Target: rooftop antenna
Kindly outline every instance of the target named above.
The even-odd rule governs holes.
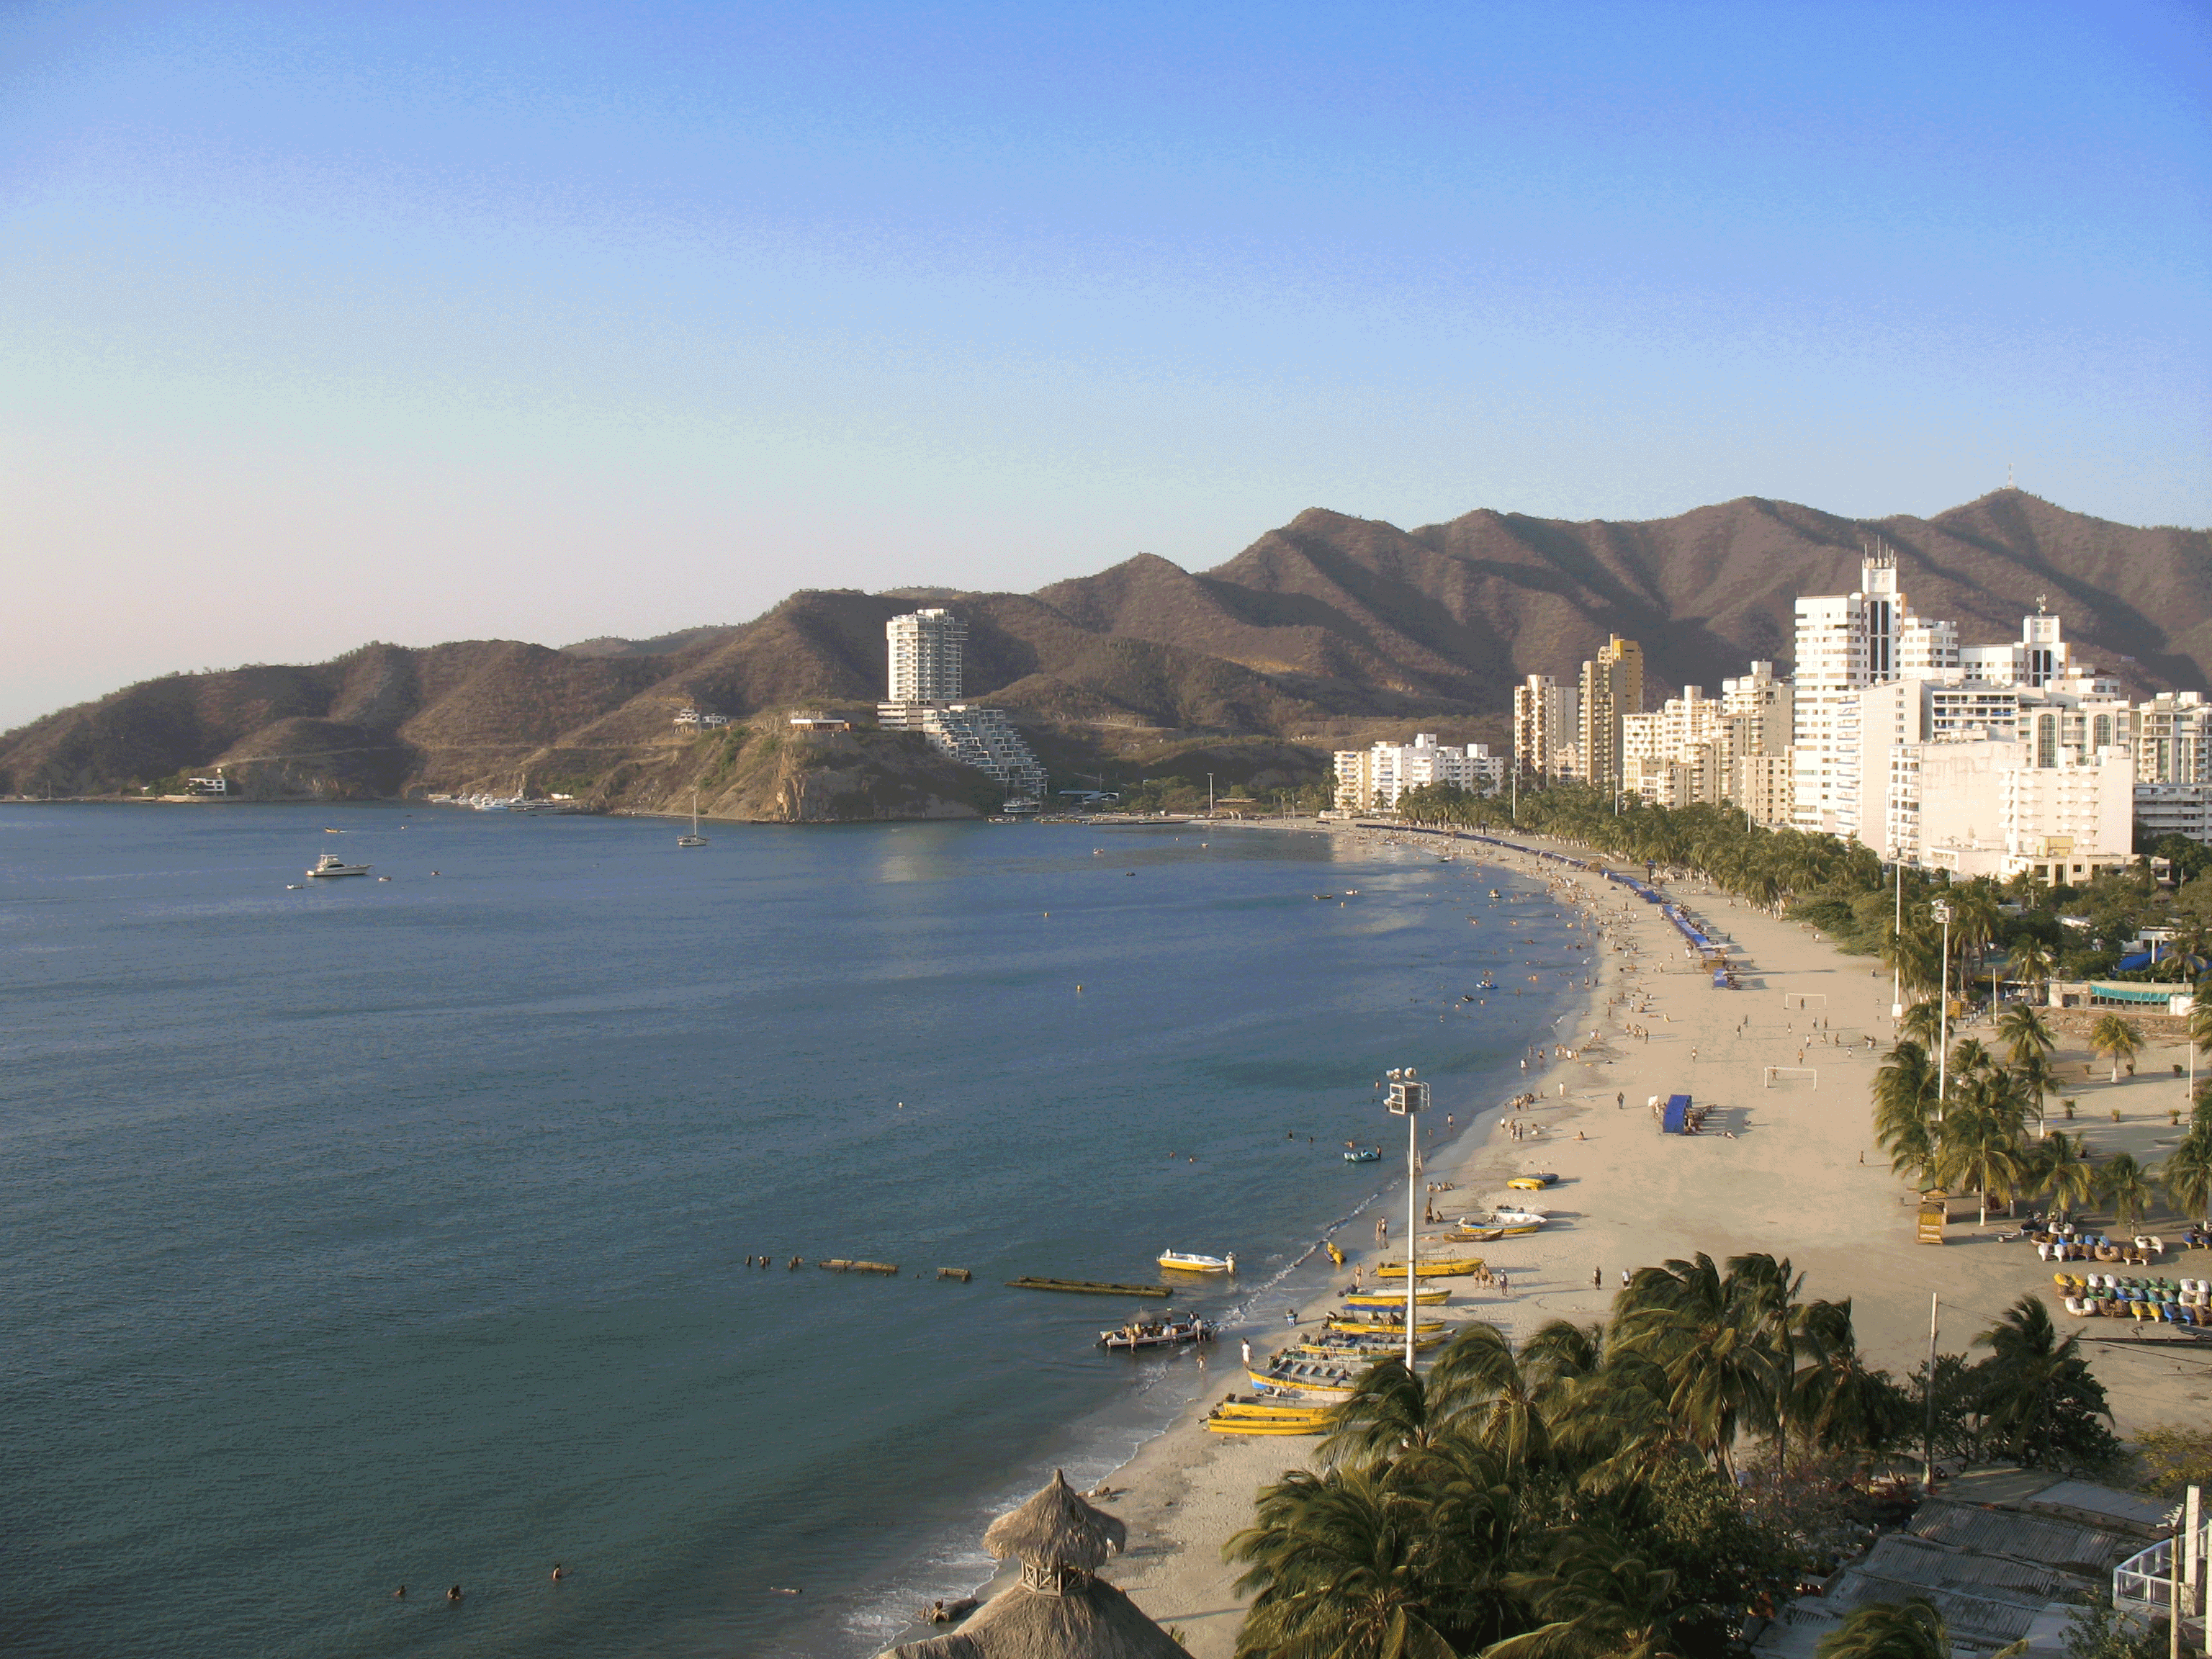
[[[2044,593],[2039,593],[2036,597],[2039,615],[2047,614],[2047,608],[2046,604],[2047,595]]]
[[[2008,461],[2006,489],[2015,489],[2014,465]]]

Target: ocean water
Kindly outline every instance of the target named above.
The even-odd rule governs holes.
[[[0,806],[0,1651],[51,1656],[859,1655],[875,1651],[920,1601],[981,1582],[982,1522],[1060,1463],[1092,1480],[1157,1430],[1202,1381],[1188,1355],[1134,1360],[1091,1346],[1127,1304],[1005,1289],[1018,1273],[1149,1282],[1162,1247],[1238,1255],[1239,1279],[1180,1298],[1246,1330],[1279,1325],[1284,1300],[1320,1283],[1315,1241],[1385,1189],[1389,1169],[1345,1164],[1345,1140],[1395,1142],[1373,1084],[1386,1066],[1419,1065],[1461,1126],[1519,1084],[1516,1058],[1566,1009],[1551,905],[1522,878],[1411,850],[1351,858],[1321,836],[1265,830],[960,825],[710,829],[711,848],[679,853],[667,823],[474,814],[434,808]],[[286,885],[330,850],[394,878]],[[899,1262],[897,1279],[817,1271],[831,1255]],[[1506,988],[1464,1005],[1486,967]]]

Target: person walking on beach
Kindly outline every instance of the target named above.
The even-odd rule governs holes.
[[[1243,1362],[1247,1367],[1250,1366],[1252,1355],[1251,1346],[1249,1340],[1243,1340],[1240,1345]]]
[[[1602,1280],[1602,1273],[1601,1267],[1594,1268],[1592,1283],[1594,1288],[1601,1287]]]

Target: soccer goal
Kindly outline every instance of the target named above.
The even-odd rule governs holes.
[[[1778,1080],[1787,1082],[1808,1079],[1815,1090],[1818,1085],[1818,1068],[1809,1067],[1770,1066],[1764,1068],[1764,1086],[1770,1089],[1775,1086]]]
[[[1816,1007],[1825,1010],[1827,1000],[1827,994],[1809,994],[1784,992],[1782,996],[1786,1008],[1802,1010]]]

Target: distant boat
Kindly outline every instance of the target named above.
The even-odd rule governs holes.
[[[316,865],[305,872],[310,878],[331,878],[368,875],[373,866],[367,865],[347,865],[337,854],[325,854],[319,858]]]
[[[1346,1151],[1343,1155],[1345,1161],[1349,1164],[1373,1164],[1381,1162],[1382,1152],[1378,1146],[1368,1148],[1355,1148]]]
[[[676,844],[680,848],[696,848],[709,845],[708,841],[698,833],[697,792],[694,789],[691,812],[691,828],[690,833],[679,837]]]
[[[1157,1259],[1160,1267],[1204,1273],[1234,1273],[1237,1260],[1233,1254],[1222,1257],[1164,1249]]]

